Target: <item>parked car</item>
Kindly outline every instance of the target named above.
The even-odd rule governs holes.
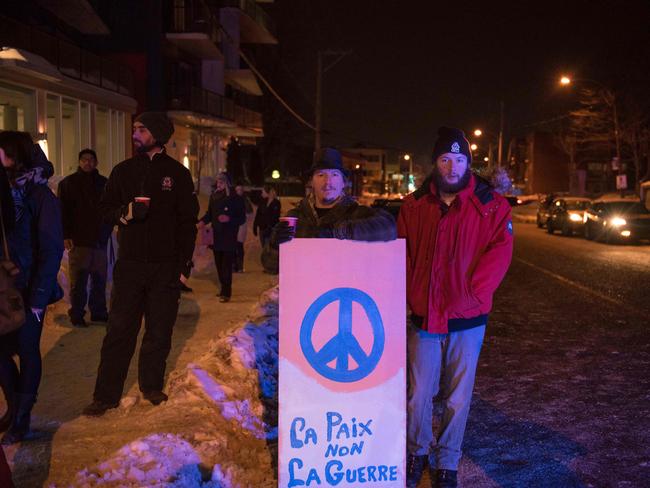
[[[399,211],[403,203],[403,199],[393,199],[379,198],[375,199],[371,205],[371,207],[377,208],[381,208],[385,210],[390,213],[396,220],[399,214]]]
[[[570,236],[576,233],[582,233],[584,228],[584,214],[592,201],[586,198],[570,197],[561,197],[554,199],[548,211],[548,217],[546,222],[547,232],[552,235],[556,230],[560,230],[563,236]]]
[[[608,242],[633,242],[643,239],[650,239],[650,213],[642,203],[628,200],[618,201],[594,201],[585,214],[585,237],[590,240],[602,240]]]
[[[550,193],[546,195],[540,195],[538,200],[538,204],[536,220],[537,226],[542,229],[546,224],[550,214],[550,210],[553,203],[555,199],[562,196],[566,196],[566,193]]]

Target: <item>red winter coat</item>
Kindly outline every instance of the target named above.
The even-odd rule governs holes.
[[[505,275],[511,261],[513,245],[511,214],[508,202],[488,185],[486,181],[472,175],[468,186],[460,192],[444,217],[434,181],[430,177],[421,188],[406,198],[398,217],[398,237],[407,239],[407,302],[413,314],[424,318],[422,328],[432,333],[448,333],[448,321],[455,319],[471,319],[490,313],[493,295]]]

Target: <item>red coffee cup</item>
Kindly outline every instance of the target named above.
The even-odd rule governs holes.
[[[290,227],[295,231],[298,220],[298,218],[296,217],[280,217],[279,221],[283,222],[287,222],[289,226]]]
[[[135,202],[142,203],[146,204],[144,205],[148,207],[149,207],[150,203],[150,197],[145,197],[141,196],[139,197],[135,197]]]

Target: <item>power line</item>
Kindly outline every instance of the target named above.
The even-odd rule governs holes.
[[[239,54],[253,72],[274,96],[293,116],[303,124],[312,130],[316,132],[316,127],[308,122],[301,116],[281,97],[253,64],[239,46],[238,48]],[[234,46],[235,45],[234,40],[224,28],[220,24],[219,28]]]

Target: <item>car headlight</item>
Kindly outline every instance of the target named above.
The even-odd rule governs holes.
[[[578,213],[569,213],[569,219],[574,222],[582,222],[583,220],[583,216]]]
[[[627,223],[625,219],[618,217],[616,217],[611,220],[611,225],[613,226],[617,226],[617,227],[626,225],[626,223]]]

